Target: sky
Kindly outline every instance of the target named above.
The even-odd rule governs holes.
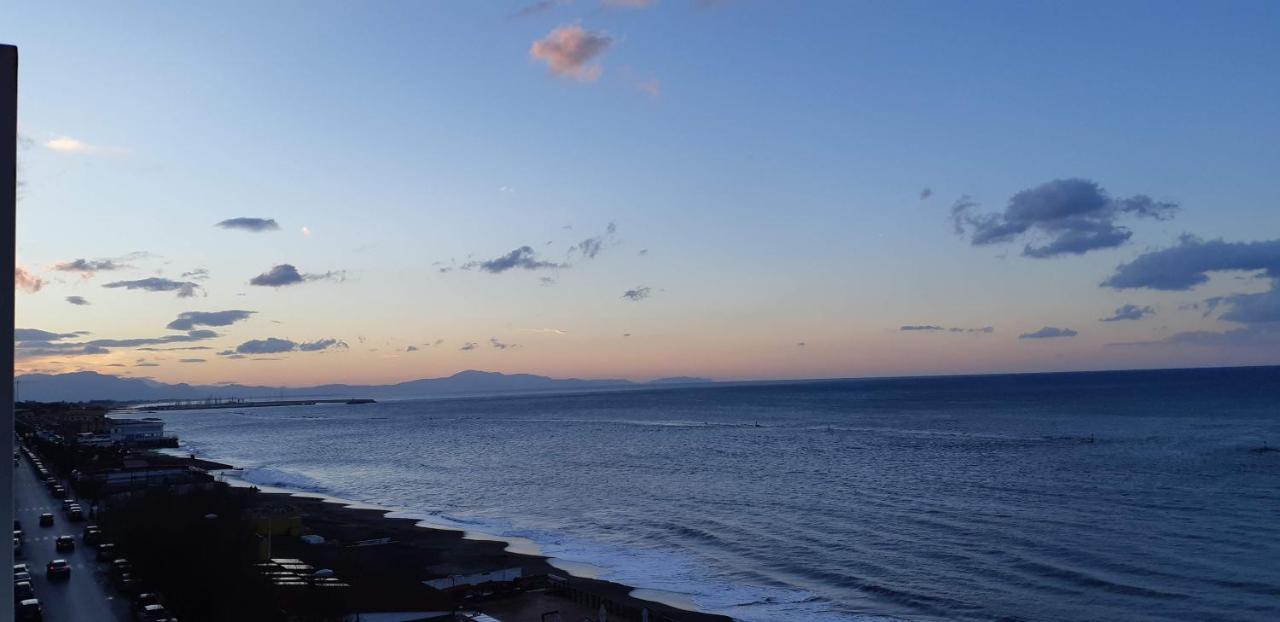
[[[55,373],[84,370],[172,382],[291,385],[392,382],[478,369],[568,377],[768,379],[1273,364],[1280,362],[1280,8],[1274,2],[769,2],[761,0],[550,0],[538,2],[11,3],[0,21],[0,40],[21,48],[16,371]]]

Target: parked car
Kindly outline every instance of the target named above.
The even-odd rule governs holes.
[[[42,513],[39,518],[39,523],[41,527],[52,527],[54,524],[54,515],[51,513]]]
[[[87,525],[83,531],[82,540],[87,545],[96,545],[101,541],[102,533],[100,529],[95,525]]]
[[[20,581],[15,583],[14,590],[16,602],[33,598],[35,598],[35,593],[31,581]]]
[[[22,530],[20,529],[15,529],[13,532],[13,537],[17,539],[22,539],[24,534]]]
[[[15,572],[15,576],[14,579],[15,583],[20,582],[26,581],[30,582],[32,578],[29,572],[24,570],[25,571]]]
[[[46,575],[48,580],[69,579],[71,574],[71,567],[65,559],[56,559],[49,562],[46,567]]]
[[[157,603],[145,606],[137,613],[137,619],[141,622],[160,622],[168,620],[169,616],[167,611],[163,605]]]
[[[75,522],[79,522],[84,520],[84,516],[82,508],[78,505],[74,505],[68,512],[68,520]]]
[[[38,599],[32,598],[18,602],[15,609],[15,619],[24,622],[39,622],[43,621],[42,609]]]
[[[21,521],[16,519],[14,521],[14,530],[21,530],[22,528]]]
[[[79,505],[75,499],[64,499],[62,502],[62,508],[64,513],[69,511],[72,506]]]
[[[56,552],[64,552],[73,551],[75,547],[75,542],[72,536],[68,535],[61,535],[55,541],[55,548]]]
[[[113,576],[117,577],[121,575],[130,573],[132,569],[132,564],[127,558],[117,558],[112,561],[110,571]]]
[[[16,559],[22,557],[23,553],[22,541],[18,538],[15,537],[13,540],[13,552]]]
[[[100,543],[97,547],[97,561],[107,561],[115,559],[115,545],[112,543]]]
[[[133,596],[131,604],[135,617],[140,617],[144,608],[150,605],[156,605],[160,604],[159,595],[153,592],[142,592]]]
[[[15,574],[22,572],[29,572],[28,565],[24,563],[20,563],[18,564],[14,564],[13,568]]]
[[[114,576],[113,581],[113,585],[118,593],[125,594],[131,594],[137,590],[137,581],[130,572],[123,572]]]
[[[66,489],[61,485],[59,484],[54,486],[52,490],[52,494],[56,497],[65,497],[66,493]]]

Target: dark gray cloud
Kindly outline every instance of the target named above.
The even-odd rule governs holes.
[[[1160,290],[1189,290],[1208,281],[1211,272],[1232,271],[1261,272],[1271,282],[1268,291],[1255,293],[1240,293],[1210,298],[1203,302],[1206,316],[1220,308],[1225,309],[1218,318],[1228,321],[1246,324],[1280,322],[1280,240],[1252,242],[1226,242],[1220,239],[1207,241],[1185,234],[1175,246],[1142,254],[1132,261],[1118,266],[1113,274],[1101,284],[1115,289],[1146,288]]]
[[[1094,250],[1117,247],[1128,241],[1132,234],[1129,229],[1116,223],[1119,218],[1127,216],[1164,220],[1172,217],[1179,207],[1176,203],[1157,201],[1143,194],[1121,199],[1113,198],[1095,182],[1079,178],[1054,180],[1015,194],[1009,201],[1004,211],[996,213],[975,213],[976,203],[964,196],[952,206],[952,219],[956,234],[968,236],[972,245],[979,246],[1012,242],[1025,235],[1037,240],[1025,245],[1022,254],[1027,257],[1046,258],[1071,254],[1079,255]]]
[[[794,344],[798,347],[803,348],[807,346],[807,342],[801,341]]]
[[[1108,343],[1107,346],[1185,346],[1208,347],[1255,348],[1271,350],[1280,345],[1280,324],[1273,323],[1247,326],[1224,331],[1190,331],[1178,333],[1156,340]]]
[[[183,312],[173,321],[169,323],[166,327],[170,329],[187,331],[192,330],[197,326],[226,326],[247,319],[256,312],[252,311],[237,310],[228,310],[212,312]]]
[[[298,347],[299,351],[310,352],[321,351],[331,349],[348,349],[348,344],[340,340],[332,338],[326,338],[310,342],[299,343]]]
[[[537,257],[535,251],[529,246],[522,246],[506,254],[496,258],[484,261],[473,261],[465,264],[461,267],[466,270],[477,269],[486,272],[497,274],[514,269],[534,270],[545,269],[553,269],[566,267],[562,264],[542,260]]]
[[[71,337],[80,335],[84,333],[57,334],[33,329],[19,329],[18,336],[31,338],[19,341],[15,347],[15,355],[20,358],[61,355],[69,356],[95,354],[102,354],[112,349],[127,349],[176,343],[193,342],[211,339],[219,336],[216,332],[208,330],[194,330],[182,335],[168,335],[158,338],[98,339],[87,341],[65,341]],[[53,338],[40,339],[42,334]]]
[[[637,288],[628,290],[620,297],[633,301],[641,301],[651,297],[651,287],[639,287]]]
[[[477,343],[473,342],[466,342],[458,349],[461,351],[470,351],[475,350],[479,347]]]
[[[180,363],[205,363],[207,359],[199,358],[182,358],[177,361]]]
[[[615,222],[609,222],[606,228],[606,231],[602,234],[587,238],[570,248],[571,253],[575,252],[580,255],[582,259],[593,259],[605,248],[616,243],[616,235],[617,227]]]
[[[1102,318],[1101,321],[1111,322],[1129,320],[1140,320],[1155,313],[1155,309],[1151,306],[1139,306],[1132,304],[1125,304],[1115,310],[1113,314],[1106,318]]]
[[[274,231],[280,228],[277,222],[273,219],[268,218],[238,217],[225,220],[214,225],[226,229],[233,229],[253,232]]]
[[[419,350],[418,346],[410,345],[406,347],[405,351],[408,352],[415,352],[419,351]]]
[[[974,333],[989,334],[994,332],[994,327],[989,326],[969,328],[963,327],[945,327],[937,325],[904,325],[899,328],[900,331],[921,332],[939,332],[962,333]]]
[[[79,333],[56,333],[39,329],[25,328],[14,328],[15,342],[48,342],[77,337]]]
[[[331,271],[323,273],[300,273],[296,267],[290,264],[278,264],[266,272],[252,278],[249,283],[256,286],[280,287],[298,284],[310,281],[325,280],[345,281],[345,271]]]
[[[941,331],[945,330],[943,327],[935,325],[904,325],[899,328],[900,331]]]
[[[184,272],[181,276],[181,278],[195,280],[207,280],[210,275],[208,270],[204,268],[197,268],[188,272]]]
[[[161,366],[157,363],[149,362],[139,362],[134,365],[134,367],[157,367]]]
[[[236,352],[240,354],[268,354],[294,351],[299,345],[295,342],[287,339],[271,338],[260,340],[252,340],[242,343],[236,347]]]
[[[501,350],[505,350],[511,348],[518,347],[518,344],[513,344],[501,342],[501,341],[494,337],[492,337],[488,340],[493,348]]]
[[[933,195],[933,190],[927,187],[922,189],[919,196],[920,200],[925,200],[929,198]]]
[[[171,347],[167,348],[147,346],[149,347],[140,347],[136,350],[143,351],[150,351],[154,352],[163,351],[188,351],[211,350],[214,348],[207,346]]]
[[[132,266],[119,263],[112,259],[107,259],[89,260],[81,258],[70,261],[54,264],[53,269],[58,271],[69,272],[77,272],[90,274],[102,271],[111,271],[129,268]]]
[[[1019,339],[1041,339],[1050,338],[1073,337],[1077,336],[1078,332],[1069,328],[1060,328],[1046,326],[1036,331],[1019,335]]]
[[[341,340],[329,338],[308,342],[299,343],[292,340],[272,337],[267,339],[257,340],[251,340],[243,343],[236,347],[235,353],[244,355],[271,354],[299,351],[304,352],[313,352],[334,349],[347,349],[348,345]]]
[[[195,296],[196,290],[200,288],[199,284],[187,281],[176,281],[159,277],[150,277],[145,279],[113,282],[102,285],[106,288],[123,288],[129,290],[140,290],[156,292],[163,292],[176,291],[179,298],[186,298]]]
[[[1103,282],[1103,286],[1117,289],[1146,288],[1160,290],[1189,290],[1208,281],[1210,271],[1263,271],[1270,279],[1280,279],[1280,239],[1256,242],[1226,242],[1220,239],[1207,241],[1185,234],[1175,246],[1142,254],[1133,261],[1119,265],[1112,276]]]
[[[83,306],[92,304],[88,300],[81,296],[75,295],[67,296],[65,299],[68,303],[79,306]]]

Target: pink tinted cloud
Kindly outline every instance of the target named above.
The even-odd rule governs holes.
[[[29,272],[24,266],[19,265],[15,267],[15,288],[31,293],[38,292],[45,284],[44,280]]]
[[[589,63],[592,59],[607,50],[614,40],[603,32],[585,30],[577,24],[558,27],[550,32],[546,37],[533,43],[530,49],[530,55],[535,59],[545,62],[552,73],[558,76],[586,82],[594,81],[599,78],[603,70],[599,64]]]
[[[602,5],[613,8],[646,8],[657,3],[657,0],[602,0]]]

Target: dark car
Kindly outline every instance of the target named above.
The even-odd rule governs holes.
[[[20,582],[26,581],[30,582],[32,578],[29,572],[25,570],[21,571],[15,571],[15,575],[14,579],[15,583]]]
[[[62,501],[62,508],[64,512],[69,511],[71,507],[77,505],[77,500],[68,498]]]
[[[84,530],[82,537],[83,542],[87,545],[94,545],[100,543],[102,536],[102,531],[95,525],[87,525]]]
[[[131,606],[136,618],[140,615],[144,608],[150,605],[155,605],[160,604],[159,595],[153,592],[142,592],[132,596]]]
[[[131,572],[123,572],[114,576],[112,581],[115,588],[120,594],[132,594],[137,588],[137,583]]]
[[[112,575],[117,577],[131,572],[132,568],[131,562],[125,558],[117,558],[112,561],[110,571]]]
[[[42,527],[52,527],[54,524],[54,515],[50,513],[42,513],[39,518],[39,525]]]
[[[48,580],[69,579],[71,575],[71,567],[65,559],[56,559],[49,562],[46,567],[46,575]]]
[[[115,559],[115,545],[111,543],[100,543],[97,548],[97,561],[106,561]]]
[[[32,598],[17,602],[15,609],[15,619],[24,622],[39,622],[43,620],[42,609],[38,599]]]
[[[68,520],[74,522],[79,522],[84,520],[84,516],[82,508],[78,505],[73,505],[68,511]]]
[[[66,489],[60,484],[54,486],[52,490],[52,494],[57,497],[65,497],[66,493]]]
[[[35,592],[30,581],[17,581],[14,586],[15,601],[18,602],[29,599],[35,598]]]
[[[14,521],[14,525],[13,530],[17,531],[22,529],[21,522],[20,520],[15,519]]]
[[[168,612],[163,605],[157,603],[144,606],[138,612],[136,617],[141,622],[162,622],[170,619]]]
[[[75,547],[75,542],[72,536],[68,535],[63,535],[56,538],[55,543],[55,548],[56,552],[64,552],[73,551]]]

